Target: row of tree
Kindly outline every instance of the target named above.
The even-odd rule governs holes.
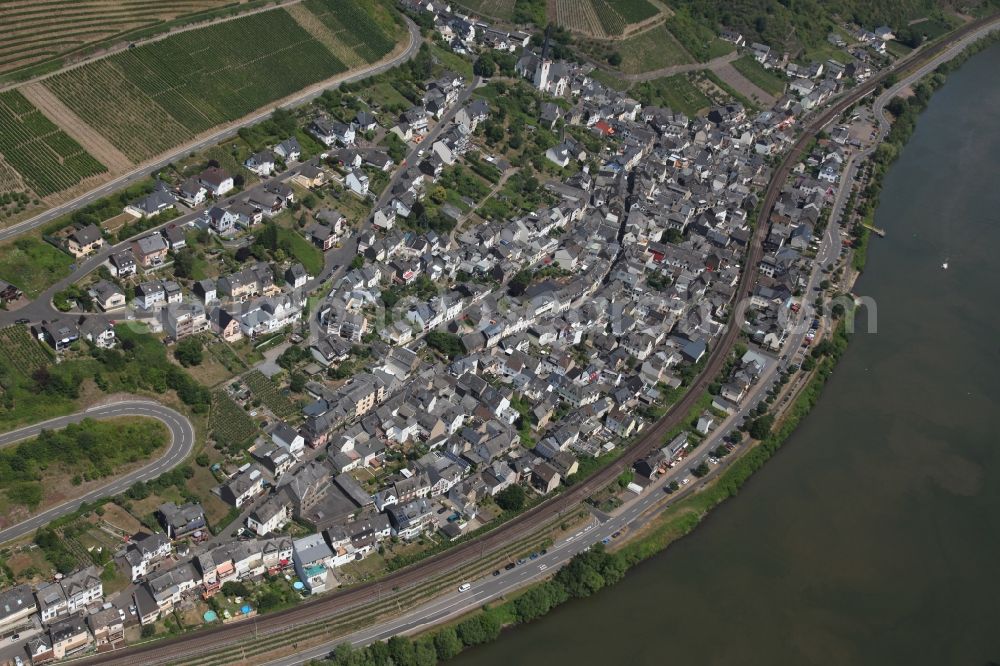
[[[627,567],[626,557],[607,552],[599,545],[588,551],[577,555],[550,580],[530,588],[523,594],[502,606],[485,609],[455,625],[445,627],[415,640],[404,636],[395,636],[384,642],[375,642],[363,648],[355,648],[346,643],[338,646],[327,659],[316,663],[323,666],[432,666],[455,657],[464,649],[491,642],[498,638],[505,622],[526,623],[545,615],[553,608],[573,598],[587,597],[608,585],[616,583],[623,577]]]

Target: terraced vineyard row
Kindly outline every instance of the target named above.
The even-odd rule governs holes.
[[[345,70],[346,66],[295,22],[285,10],[274,10],[179,34],[67,72],[46,81],[46,85],[65,104],[132,160],[140,161],[153,156],[201,132],[243,116],[278,99]]]
[[[17,69],[67,53],[87,44],[92,44],[131,30],[154,25],[186,15],[218,7],[219,3],[211,0],[76,0],[51,0],[38,2],[0,2],[0,73]]]
[[[27,185],[39,196],[45,196],[72,187],[87,177],[105,172],[106,168],[88,153],[74,140],[56,126],[17,91],[0,92],[0,152],[5,162],[19,173]]]

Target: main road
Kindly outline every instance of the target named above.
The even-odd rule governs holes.
[[[46,224],[62,215],[85,206],[128,186],[138,177],[153,172],[190,153],[199,151],[236,135],[240,129],[260,123],[267,119],[276,108],[298,106],[313,100],[329,89],[382,73],[415,57],[423,40],[419,28],[410,18],[404,16],[407,28],[407,46],[398,54],[356,71],[345,77],[337,77],[323,81],[282,100],[280,104],[266,108],[191,142],[160,156],[153,161],[144,163],[88,192],[26,220],[0,230],[0,241],[7,240]]]
[[[128,417],[145,417],[159,420],[168,428],[170,439],[167,450],[164,454],[142,467],[120,477],[79,497],[50,508],[24,521],[0,531],[0,544],[26,535],[56,519],[74,511],[83,503],[97,500],[123,491],[138,481],[150,480],[180,464],[192,451],[195,439],[194,427],[186,417],[174,410],[156,402],[137,399],[128,399],[116,403],[95,407],[67,416],[59,417],[0,435],[0,449],[36,435],[41,431],[60,429],[88,418],[101,419]]]

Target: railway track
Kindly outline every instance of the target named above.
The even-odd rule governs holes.
[[[331,594],[273,614],[260,617],[257,622],[222,626],[147,644],[129,647],[115,653],[92,656],[76,663],[150,666],[242,642],[252,642],[257,637],[328,619],[384,597],[387,589],[399,591],[411,588],[523,538],[574,509],[587,497],[615,480],[620,473],[654,449],[662,446],[667,433],[682,422],[722,368],[740,333],[739,321],[743,318],[748,295],[758,278],[758,266],[763,253],[761,242],[768,219],[793,166],[816,135],[846,110],[880,87],[891,76],[904,76],[918,69],[960,41],[996,20],[997,14],[970,22],[947,38],[917,53],[915,57],[851,90],[809,122],[775,171],[767,188],[749,246],[728,328],[710,353],[707,363],[680,401],[628,448],[620,458],[588,479],[563,493],[529,510],[481,537],[389,575],[379,581]]]

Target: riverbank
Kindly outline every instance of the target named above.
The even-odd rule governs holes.
[[[771,457],[815,404],[836,363],[846,346],[846,334],[839,329],[835,336],[831,351],[817,366],[815,373],[795,401],[787,416],[762,443],[754,447],[739,461],[708,488],[668,508],[659,520],[619,550],[621,562],[635,558],[637,563],[659,552],[668,545],[691,531],[712,509],[737,492],[746,480]],[[477,644],[500,632],[499,626],[512,626],[523,621],[518,609],[519,600],[531,596],[533,603],[520,602],[520,607],[545,608],[545,599],[556,600],[548,608],[555,608],[561,595],[553,592],[550,581],[530,588],[511,599],[496,605],[453,626],[417,640],[416,645],[429,641],[434,646],[454,647],[456,638],[463,645],[466,638]],[[593,574],[601,575],[604,565],[602,561],[598,566],[580,567],[588,570],[585,577],[593,585],[598,579]],[[616,562],[608,567],[613,580],[617,574],[618,568]],[[406,649],[400,647],[404,641],[396,640],[396,649]],[[536,604],[535,596],[540,596],[542,603]],[[732,471],[734,476],[727,478],[727,474]],[[545,589],[549,592],[532,592]],[[487,619],[476,620],[481,615]],[[436,639],[444,633],[444,639]]]
[[[874,225],[874,215],[878,205],[885,175],[911,137],[919,116],[926,108],[934,92],[944,85],[948,74],[959,67],[974,55],[1000,41],[1000,33],[995,32],[973,43],[953,58],[942,63],[932,73],[921,78],[919,82],[911,86],[912,95],[894,97],[885,108],[894,117],[889,132],[872,156],[870,174],[859,203],[856,207],[857,221],[850,230],[853,241],[852,269],[857,273],[863,272],[867,259],[868,247]],[[853,194],[847,210],[856,201]]]

